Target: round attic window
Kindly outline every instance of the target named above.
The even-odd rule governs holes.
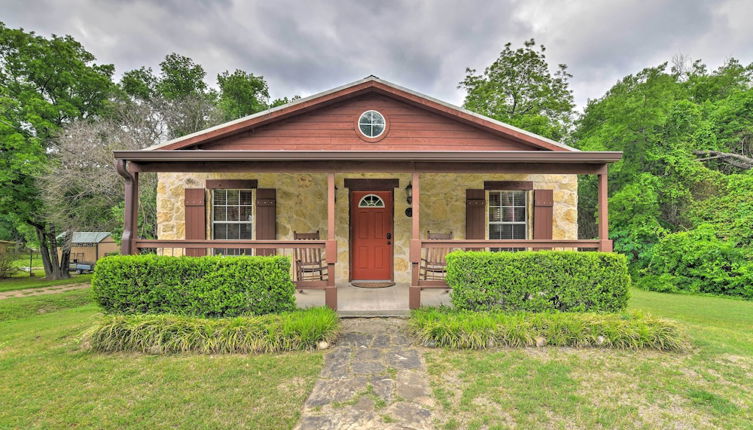
[[[358,126],[359,130],[365,137],[373,139],[382,135],[386,129],[386,120],[382,114],[374,110],[368,110],[360,115],[358,122]]]

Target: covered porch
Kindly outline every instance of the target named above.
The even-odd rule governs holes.
[[[256,255],[279,253],[295,258],[297,250],[316,250],[327,274],[319,279],[298,279],[294,273],[299,307],[325,305],[343,312],[403,312],[424,305],[448,304],[447,283],[440,277],[422,277],[422,261],[431,250],[510,248],[521,249],[568,249],[612,251],[607,229],[607,164],[619,159],[621,154],[608,152],[498,151],[461,152],[457,151],[420,152],[412,151],[307,151],[195,150],[173,151],[116,151],[117,169],[126,182],[126,212],[121,254],[133,254],[152,248],[169,255],[205,255],[217,249],[253,250]],[[250,178],[257,175],[314,174],[322,202],[309,216],[322,221],[319,239],[296,240],[288,233],[281,240],[276,233],[257,229],[250,240],[207,239],[206,233],[192,228],[187,222],[183,234],[173,239],[146,240],[135,236],[139,175],[152,172],[167,173],[243,175]],[[430,205],[433,194],[425,192],[441,179],[448,182],[450,175],[475,175],[492,178],[496,175],[578,175],[593,174],[599,177],[599,238],[579,241],[576,237],[552,239],[552,211],[549,207],[549,235],[546,239],[532,230],[522,239],[489,239],[488,231],[466,222],[463,232],[431,211]],[[350,243],[353,192],[379,191],[385,188],[392,189],[393,227],[398,222],[405,227],[391,229],[393,246],[404,250],[405,261],[395,258],[392,264],[394,286],[380,289],[361,289],[350,285],[353,275],[353,250]],[[488,217],[484,198],[474,203],[469,196],[464,196],[465,213],[453,215],[469,217],[475,212]],[[545,206],[539,207],[531,200],[529,208],[533,219],[540,223],[547,218]],[[259,203],[255,208],[255,219],[272,216],[274,221],[274,209]],[[429,229],[434,232],[455,232],[450,239],[431,239],[426,234]],[[484,193],[487,180],[459,186]],[[395,182],[380,183],[372,177],[393,178]],[[186,194],[186,217],[193,210]],[[205,205],[194,211],[207,218]],[[295,193],[286,193],[284,199],[296,199]],[[481,227],[487,230],[488,218]],[[263,191],[258,188],[257,202]],[[503,181],[509,189],[512,181]],[[283,197],[277,196],[278,208]],[[410,202],[405,201],[410,191]],[[365,178],[367,172],[373,179]]]

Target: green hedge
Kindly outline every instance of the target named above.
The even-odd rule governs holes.
[[[625,256],[612,253],[556,251],[508,252],[471,252],[457,251],[447,255],[447,282],[452,287],[451,298],[454,308],[462,310],[490,310],[523,311],[614,312],[624,310],[627,305],[629,287],[631,282]]]
[[[320,341],[331,342],[337,334],[338,320],[336,313],[328,308],[314,308],[278,314],[229,318],[204,318],[170,315],[114,315],[106,316],[83,336],[83,344],[93,350],[101,352],[137,352],[155,354],[189,352],[215,354],[220,353],[259,353],[315,349]]]
[[[674,351],[686,349],[689,344],[685,335],[673,322],[635,312],[613,314],[552,312],[548,313],[504,312],[477,312],[422,308],[412,313],[409,325],[411,333],[425,346],[467,349],[480,349],[496,347],[520,347],[541,346],[596,347],[630,349],[652,349]]]
[[[92,283],[94,298],[107,312],[131,314],[136,313],[165,313],[209,317],[230,317],[244,315],[255,315],[295,310],[294,286],[290,276],[290,258],[280,256],[204,257],[179,257],[148,255],[131,256],[112,256],[101,259],[96,266]]]
[[[640,273],[637,283],[639,287],[654,291],[678,293],[696,293],[735,296],[753,300],[753,256],[750,249],[737,247],[732,241],[719,239],[713,226],[705,224],[693,230],[669,234],[662,238],[652,249],[649,263]]]

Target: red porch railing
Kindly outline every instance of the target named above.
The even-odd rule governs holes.
[[[424,254],[424,249],[435,248],[442,248],[452,250],[487,250],[491,248],[522,248],[528,250],[536,250],[567,249],[583,251],[590,250],[594,251],[603,250],[604,240],[551,240],[533,239],[531,240],[422,240],[414,241],[411,250],[412,274],[412,291],[411,308],[416,308],[420,303],[419,290],[424,289],[436,288],[445,289],[450,287],[445,280],[434,279],[430,280],[421,279],[420,272],[421,259]]]
[[[263,249],[285,250],[306,249],[322,249],[324,253],[324,258],[327,264],[327,280],[302,280],[294,279],[297,289],[325,289],[325,300],[327,304],[336,306],[336,293],[334,293],[335,263],[337,253],[336,242],[329,240],[208,240],[159,240],[137,239],[134,242],[136,250],[151,249],[160,249],[164,255],[166,249]],[[295,264],[294,258],[291,254],[292,263]]]

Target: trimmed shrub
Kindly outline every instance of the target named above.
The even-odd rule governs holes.
[[[260,353],[315,349],[320,341],[331,342],[337,334],[338,320],[336,313],[328,308],[313,308],[283,313],[249,317],[221,318],[203,318],[172,315],[115,315],[105,316],[102,321],[84,335],[83,342],[90,349],[101,352],[137,352],[155,354],[189,352],[213,354],[218,353]]]
[[[447,255],[447,282],[452,289],[451,300],[454,307],[460,310],[551,311],[586,312],[612,312],[624,310],[627,305],[629,287],[631,282],[625,256],[612,253],[561,251],[505,252],[473,252],[457,251]]]
[[[681,293],[700,293],[735,296],[753,299],[753,260],[744,249],[737,247],[729,241],[719,239],[713,226],[705,224],[693,230],[669,234],[653,247],[651,257],[646,268],[641,271],[641,276],[638,280],[638,287],[655,291]]]
[[[165,313],[209,317],[230,317],[244,315],[256,315],[295,310],[294,285],[290,276],[290,259],[282,256],[258,256],[224,257],[218,256],[196,257],[179,257],[148,255],[112,256],[101,259],[96,266],[92,282],[94,298],[107,312],[128,314],[139,313]]]
[[[410,331],[423,345],[465,349],[481,349],[495,347],[525,347],[546,345],[576,347],[598,347],[628,349],[652,349],[672,351],[684,350],[689,346],[686,337],[673,322],[638,313],[605,314],[593,313],[531,313],[477,312],[422,308],[413,312],[409,324]]]

